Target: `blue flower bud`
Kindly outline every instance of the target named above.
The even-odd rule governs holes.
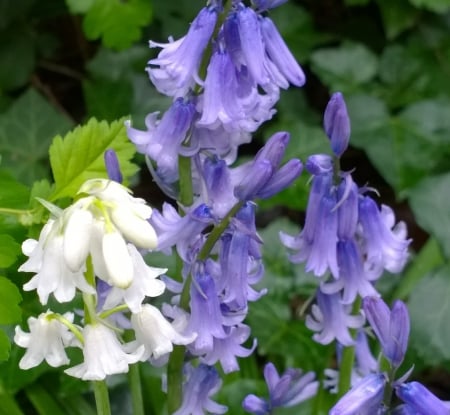
[[[333,94],[327,105],[324,116],[324,128],[327,135],[331,142],[331,148],[335,155],[339,157],[344,153],[348,146],[350,135],[350,120],[347,111],[346,105],[342,95],[340,92]]]

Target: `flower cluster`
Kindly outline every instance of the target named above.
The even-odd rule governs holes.
[[[330,411],[330,415],[379,414],[385,414],[391,406],[391,393],[385,394],[388,385],[390,390],[394,389],[397,396],[404,403],[393,409],[392,413],[397,415],[404,414],[411,414],[424,415],[428,414],[445,415],[450,414],[450,406],[439,399],[419,382],[405,382],[410,374],[410,370],[397,380],[395,375],[404,358],[408,343],[410,322],[406,305],[400,301],[396,301],[390,310],[383,300],[377,297],[366,297],[363,301],[363,308],[372,329],[381,345],[382,353],[389,364],[389,371],[385,373],[380,372],[379,368],[359,379],[353,386],[338,402]]]
[[[87,380],[100,380],[111,374],[128,372],[128,365],[140,360],[157,359],[171,352],[174,344],[186,344],[194,340],[195,334],[185,336],[179,331],[151,304],[144,304],[145,297],[157,297],[165,291],[165,285],[158,277],[167,270],[147,266],[138,248],[147,251],[157,247],[157,237],[155,231],[148,221],[153,211],[142,199],[134,198],[126,188],[116,181],[103,179],[90,179],[79,188],[79,198],[63,211],[45,201],[53,215],[42,229],[38,240],[27,239],[21,248],[29,258],[18,270],[35,273],[31,280],[23,286],[26,291],[36,289],[42,304],[46,304],[51,293],[59,303],[72,301],[78,289],[83,295],[85,313],[79,325],[74,322],[74,313],[59,314],[49,311],[28,319],[29,333],[23,331],[20,327],[16,328],[15,341],[18,345],[27,349],[19,365],[24,369],[35,367],[45,360],[53,367],[70,363],[65,351],[65,347],[81,347],[84,355],[84,362],[65,370],[67,374]],[[117,160],[109,153],[106,159],[108,170],[114,179],[121,180],[120,170],[113,165]],[[135,331],[136,340],[124,344],[119,335],[127,325]],[[125,324],[126,316],[117,324],[107,316],[128,309],[131,313],[131,320]]]
[[[376,203],[367,193],[370,189],[358,187],[354,182],[350,173],[339,171],[339,158],[344,152],[349,142],[350,124],[342,94],[336,93],[331,98],[326,109],[324,119],[324,128],[329,138],[334,157],[322,154],[309,157],[305,165],[312,178],[312,185],[307,208],[305,224],[299,235],[293,237],[281,232],[281,239],[284,245],[295,252],[289,258],[294,263],[304,262],[306,271],[311,272],[320,279],[320,288],[317,294],[317,301],[306,321],[307,326],[316,332],[313,339],[326,345],[335,339],[342,344],[347,346],[353,344],[348,328],[359,328],[364,324],[363,315],[351,315],[352,304],[359,297],[378,296],[374,283],[385,270],[396,274],[402,270],[407,260],[410,240],[406,239],[406,225],[401,222],[395,225],[395,218],[392,209],[384,205],[379,209]]]
[[[178,40],[162,44],[151,41],[150,46],[162,49],[156,58],[149,61],[148,73],[152,82],[160,92],[174,98],[173,104],[159,121],[157,113],[149,114],[146,119],[147,132],[136,130],[127,122],[128,135],[139,151],[147,155],[157,168],[153,175],[163,187],[178,180],[178,155],[189,157],[206,150],[210,153],[226,160],[228,164],[235,160],[238,145],[251,141],[249,136],[265,121],[271,118],[275,111],[273,107],[278,100],[280,88],[286,88],[291,84],[301,87],[305,81],[303,72],[284,42],[271,19],[262,14],[266,9],[278,5],[265,2],[256,2],[255,8],[245,6],[242,2],[233,1],[231,9],[222,16],[223,8],[219,1],[214,1],[199,12],[186,35]],[[204,74],[199,73],[208,45],[213,49]]]

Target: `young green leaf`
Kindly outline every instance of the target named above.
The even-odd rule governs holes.
[[[56,136],[50,148],[50,160],[55,182],[55,188],[49,199],[53,201],[60,198],[74,196],[83,182],[92,178],[108,178],[104,165],[103,154],[109,147],[115,150],[119,159],[120,166],[124,177],[129,177],[137,171],[137,166],[130,161],[135,152],[134,146],[128,139],[125,132],[124,120],[120,119],[109,124],[105,121],[99,121],[91,118],[86,125],[76,127],[63,138],[60,136]]]
[[[22,299],[19,290],[15,284],[14,284],[8,279],[4,277],[0,277],[0,324],[13,324],[19,322],[21,318],[21,309],[18,304]]]

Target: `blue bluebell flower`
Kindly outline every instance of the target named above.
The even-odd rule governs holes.
[[[315,374],[312,372],[304,373],[300,370],[296,369],[288,369],[280,376],[272,363],[267,363],[264,369],[264,376],[269,392],[269,399],[265,399],[252,395],[248,395],[244,400],[242,405],[245,410],[255,415],[266,415],[271,414],[274,409],[278,408],[294,406],[314,396],[318,390],[319,382],[315,381]]]
[[[216,368],[202,364],[195,368],[190,365],[185,365],[185,372],[187,379],[183,386],[183,399],[180,408],[172,415],[198,415],[206,413],[217,414],[222,414],[227,412],[228,407],[218,404],[209,397],[214,394],[220,389],[222,382]]]
[[[385,374],[370,374],[361,380],[344,395],[330,411],[328,415],[380,415],[385,413],[382,402],[383,398],[384,388],[386,383]]]
[[[317,304],[313,304],[311,314],[306,317],[306,326],[310,329],[316,332],[312,338],[317,342],[323,344],[328,344],[335,340],[346,346],[354,345],[354,341],[349,331],[350,328],[360,328],[364,323],[364,317],[361,315],[351,315],[351,306],[342,304],[341,298],[339,293],[328,295],[318,290],[316,296]]]
[[[399,300],[395,301],[391,311],[381,298],[375,297],[365,297],[363,300],[363,308],[367,319],[381,344],[384,355],[395,368],[399,367],[403,360],[406,352],[408,342],[410,327],[410,322],[407,308],[405,304]]]
[[[403,410],[404,415],[412,413],[422,415],[426,415],[430,414],[437,415],[450,415],[450,409],[449,405],[440,400],[419,382],[410,382],[401,384],[396,387],[396,394],[406,405]]]
[[[150,60],[147,70],[151,80],[159,92],[169,96],[178,97],[184,97],[196,82],[201,83],[197,72],[205,49],[209,42],[214,30],[218,14],[218,7],[212,6],[203,8],[191,24],[187,35],[175,41],[171,40],[169,43],[163,44],[150,41],[150,47],[158,47],[162,48],[157,58]]]
[[[147,131],[142,131],[132,128],[130,121],[126,121],[127,134],[130,140],[135,144],[138,151],[148,156],[157,166],[156,172],[164,182],[172,183],[176,181],[178,177],[178,156],[183,153],[182,143],[186,140],[188,132],[192,126],[195,113],[195,103],[191,100],[186,100],[177,98],[158,123],[157,117],[158,113],[149,114],[146,118]]]

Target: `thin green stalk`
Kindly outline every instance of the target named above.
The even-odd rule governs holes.
[[[139,364],[130,365],[128,376],[128,378],[131,394],[132,406],[133,412],[132,410],[133,415],[145,415],[145,409],[144,411],[142,388],[141,383],[140,372],[140,368]]]
[[[109,400],[108,388],[105,381],[92,381],[94,389],[94,393],[97,411],[97,415],[111,415],[110,401]]]
[[[355,346],[348,346],[343,348],[341,363],[339,369],[338,393],[337,396],[338,398],[342,397],[346,393],[347,393],[351,386],[351,377],[355,359]],[[359,314],[361,307],[361,298],[359,297],[355,301],[353,307],[353,314]],[[356,334],[356,329],[351,330],[352,336],[354,338]]]

